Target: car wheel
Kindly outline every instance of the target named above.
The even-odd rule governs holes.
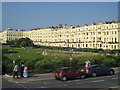
[[[64,75],[62,78],[63,81],[66,81],[67,79]]]
[[[96,77],[97,75],[94,71],[92,74],[93,77]]]
[[[81,79],[84,79],[85,77],[84,73],[83,75],[80,76]]]
[[[110,75],[113,75],[114,73],[114,71],[112,69],[110,72]]]

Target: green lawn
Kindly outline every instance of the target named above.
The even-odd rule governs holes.
[[[96,53],[84,52],[72,51],[74,52],[68,51],[55,50],[36,48],[30,48],[26,49],[24,48],[8,47],[4,46],[6,47],[2,47],[3,53],[2,53],[4,57],[3,59],[3,63],[7,66],[9,67],[7,68],[12,68],[13,65],[12,60],[14,60],[18,63],[20,63],[20,61],[25,61],[25,65],[27,65],[28,66],[30,70],[34,70],[41,73],[48,72],[52,72],[56,69],[60,67],[67,67],[65,66],[69,67],[70,65],[70,60],[69,62],[70,54],[72,54],[72,59],[73,57],[72,63],[72,67],[80,68],[78,69],[84,68],[84,64],[86,60],[90,60],[91,62],[91,64],[96,64],[94,63],[105,65],[103,66],[107,66],[111,67],[120,65],[120,62],[117,61],[119,61],[117,56],[102,56]],[[44,53],[44,55],[37,55],[37,53]],[[8,51],[8,49],[12,49],[12,51]],[[9,71],[11,71],[10,69]]]

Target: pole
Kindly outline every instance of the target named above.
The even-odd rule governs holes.
[[[71,66],[71,59],[70,61],[70,68]]]
[[[69,58],[70,62],[70,66],[71,68],[71,64],[72,58]]]

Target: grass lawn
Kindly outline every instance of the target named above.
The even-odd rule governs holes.
[[[116,61],[117,61],[116,57],[110,56],[102,56],[96,53],[87,52],[71,51],[67,51],[55,50],[49,49],[33,48],[23,48],[9,47],[3,46],[2,49],[2,53],[4,57],[5,57],[3,61],[4,61],[5,65],[7,65],[9,69],[10,68],[11,68],[13,64],[12,61],[13,60],[14,60],[18,63],[20,63],[20,61],[25,61],[25,63],[29,68],[29,69],[33,70],[37,70],[36,71],[41,73],[45,72],[49,72],[53,71],[57,68],[62,67],[67,67],[65,66],[69,67],[70,65],[70,63],[69,58],[72,57],[74,59],[70,62],[72,63],[72,67],[76,67],[80,69],[83,68],[84,68],[84,64],[86,60],[90,60],[92,65],[93,64],[95,63],[95,62],[99,64],[103,64],[108,66],[113,66],[117,65]],[[39,54],[39,55],[37,54],[38,52]],[[70,55],[71,53],[71,56]]]
[[[69,51],[53,50],[47,49],[33,48],[28,48],[30,49],[23,48],[9,47],[4,47],[2,48],[6,50],[5,54],[3,51],[4,56],[7,56],[9,59],[14,60],[20,59],[23,60],[28,60],[32,59],[32,60],[36,59],[47,58],[52,58],[59,57],[64,58],[68,57],[69,59],[71,53],[73,58],[74,57],[75,59],[75,57],[90,56],[99,55],[95,53],[86,52],[82,52],[74,51],[73,52]],[[37,55],[37,53],[44,53],[47,55]],[[12,49],[12,51],[8,51],[8,49]]]

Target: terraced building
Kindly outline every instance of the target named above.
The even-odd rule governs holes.
[[[35,45],[52,46],[62,47],[66,47],[83,48],[88,48],[105,49],[112,49],[110,50],[116,49],[120,49],[120,21],[114,21],[102,23],[100,20],[97,24],[95,23],[94,23],[91,25],[84,24],[86,25],[83,26],[79,26],[75,27],[71,26],[73,25],[69,26],[68,27],[66,23],[63,27],[62,23],[57,26],[48,27],[44,28],[39,28],[31,29],[30,31],[20,30],[19,29],[17,30],[10,29],[0,32],[0,37],[1,35],[0,42],[2,43],[6,43],[6,40],[11,40],[28,37],[29,38],[33,41]]]

